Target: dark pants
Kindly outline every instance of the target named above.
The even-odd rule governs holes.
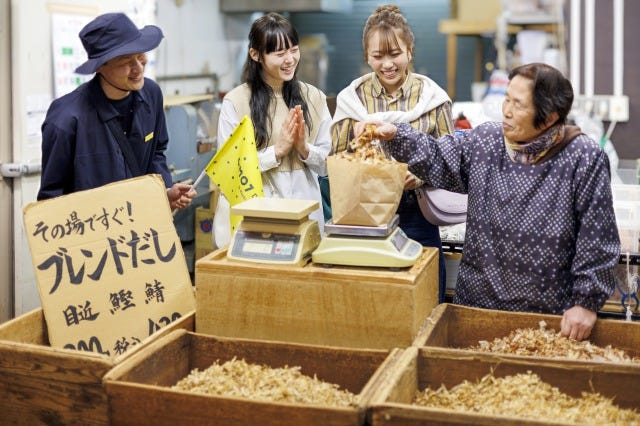
[[[425,219],[420,210],[414,191],[404,191],[398,208],[399,220],[399,225],[409,238],[418,242],[424,246],[439,248],[439,303],[444,302],[446,287],[446,271],[440,235],[438,226],[432,224]]]

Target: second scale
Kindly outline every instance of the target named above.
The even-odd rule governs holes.
[[[422,244],[408,238],[399,226],[399,216],[395,215],[387,225],[378,226],[337,225],[330,221],[324,225],[327,236],[323,238],[318,247],[312,254],[312,259],[315,264],[336,265],[400,268],[412,266],[418,259],[422,253]]]

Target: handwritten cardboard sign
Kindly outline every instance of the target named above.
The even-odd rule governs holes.
[[[125,352],[159,329],[195,309],[195,300],[183,250],[174,226],[163,180],[157,175],[148,175],[27,205],[24,209],[24,221],[51,346],[96,352],[115,357]]]

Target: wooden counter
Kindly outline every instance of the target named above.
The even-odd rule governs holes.
[[[293,267],[227,260],[226,249],[217,250],[196,262],[195,280],[196,284],[196,332],[213,335],[356,348],[388,349],[409,346],[438,300],[438,250],[426,247],[422,255],[412,267],[398,270],[341,266],[328,267],[312,264],[301,267]]]

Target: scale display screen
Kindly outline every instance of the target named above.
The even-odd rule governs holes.
[[[396,233],[395,231],[392,235],[391,242],[398,252],[401,252],[405,245],[408,241],[408,238],[404,232],[399,228],[397,228]]]
[[[300,243],[300,235],[277,234],[257,232],[252,232],[241,230],[237,230],[234,238],[235,242],[231,248],[231,256],[238,258],[282,262],[290,262],[296,259],[297,254]]]

